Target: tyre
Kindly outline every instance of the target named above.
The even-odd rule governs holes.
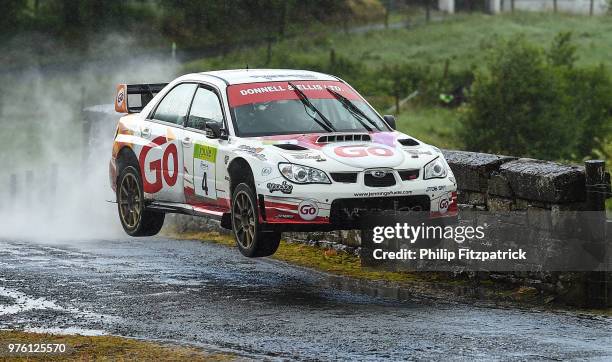
[[[238,248],[243,255],[249,257],[264,257],[274,254],[278,248],[280,242],[281,234],[277,232],[264,231],[263,228],[259,223],[259,215],[255,193],[252,187],[245,183],[241,183],[234,189],[232,200],[232,228],[235,239]]]
[[[118,209],[121,224],[127,234],[134,237],[151,236],[157,235],[163,226],[165,217],[165,213],[158,213],[146,210],[140,173],[137,166],[132,163],[129,163],[121,168],[119,174],[116,193]]]

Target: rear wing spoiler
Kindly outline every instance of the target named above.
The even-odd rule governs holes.
[[[162,90],[168,83],[158,83],[156,84],[119,84],[116,89],[115,106],[115,110],[120,113],[138,113],[152,100],[154,96]]]

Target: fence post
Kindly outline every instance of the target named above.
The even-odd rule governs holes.
[[[494,15],[498,14],[502,11],[501,4],[501,0],[488,0],[487,5],[489,6],[487,6],[489,14]]]
[[[17,175],[15,174],[11,174],[10,177],[9,183],[10,201],[9,210],[16,207],[16,206],[18,187],[17,180],[18,182]]]
[[[592,16],[594,15],[594,0],[590,0],[590,4],[589,15]]]
[[[609,264],[610,251],[608,243],[606,239],[606,219],[605,202],[608,189],[605,170],[605,162],[602,160],[587,160],[585,164],[586,204],[587,215],[586,219],[588,233],[587,238],[593,242],[593,250],[600,250],[604,263]],[[586,278],[587,286],[587,300],[591,307],[608,307],[612,302],[612,300],[609,295],[610,283],[610,273],[607,271],[592,271],[587,273]]]
[[[26,170],[25,184],[24,191],[25,199],[25,203],[26,207],[31,207],[32,205],[32,194],[33,190],[34,178],[33,172],[32,170],[28,170],[27,172]]]
[[[557,13],[558,9],[558,7],[557,0],[553,0],[553,12],[556,13]]]
[[[48,190],[49,195],[49,202],[48,206],[51,211],[55,205],[56,199],[57,188],[58,180],[58,166],[55,162],[51,166],[51,170],[48,182],[49,182],[49,192]]]

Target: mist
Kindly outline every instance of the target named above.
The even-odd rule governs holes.
[[[166,82],[175,78],[179,70],[178,62],[172,58],[170,50],[154,54],[138,51],[138,40],[116,35],[96,40],[78,58],[70,54],[63,62],[0,70],[2,89],[0,96],[0,200],[0,237],[22,240],[76,240],[110,238],[124,235],[117,215],[116,204],[107,201],[115,199],[109,183],[108,168],[116,123],[120,116],[112,107],[116,83],[139,83]],[[83,109],[91,109],[107,113],[102,121],[85,123]]]

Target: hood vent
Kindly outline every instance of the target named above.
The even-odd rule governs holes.
[[[409,138],[405,139],[399,139],[398,141],[401,145],[406,146],[415,146],[419,145],[419,141],[418,143],[416,140]]]
[[[315,143],[334,143],[338,142],[357,141],[371,141],[371,136],[368,134],[334,134],[330,135],[320,136]]]
[[[309,149],[302,146],[294,144],[275,144],[276,147],[286,150],[295,151],[300,151],[307,150]]]

